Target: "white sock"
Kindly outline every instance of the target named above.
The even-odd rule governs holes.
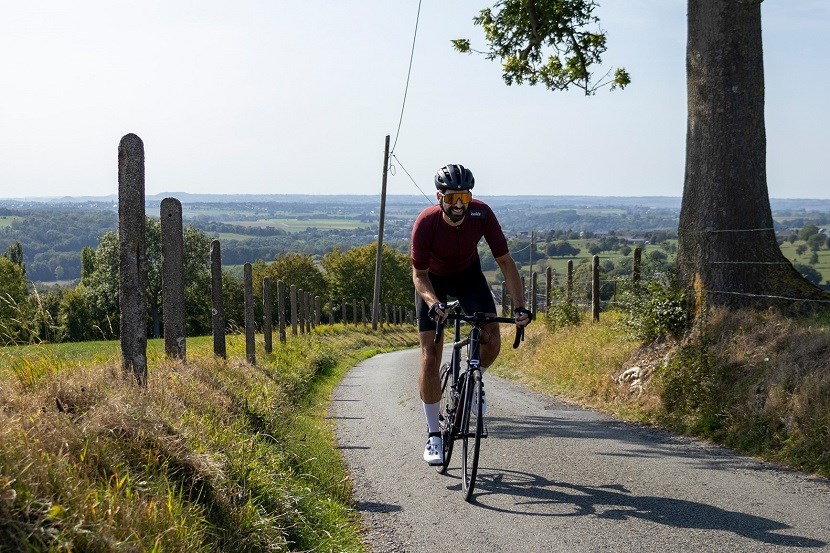
[[[429,433],[440,431],[439,419],[440,401],[432,404],[423,403],[423,407]]]

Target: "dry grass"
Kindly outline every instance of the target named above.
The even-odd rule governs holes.
[[[229,341],[230,361],[214,359],[203,343],[188,347],[188,364],[156,358],[151,364],[150,386],[144,390],[125,377],[106,346],[98,355],[108,361],[54,364],[61,356],[43,345],[4,356],[14,366],[0,378],[0,544],[13,550],[58,551],[215,551],[362,550],[357,519],[350,506],[351,492],[329,429],[310,413],[327,398],[318,394],[319,383],[336,381],[349,365],[377,351],[413,344],[415,334],[411,329],[359,332],[339,327],[324,335],[306,335],[275,346],[274,354],[257,353],[258,365],[252,366],[239,360],[243,339]],[[302,438],[314,435],[315,444],[310,448]]]
[[[630,341],[623,327],[624,314],[603,313],[600,323],[584,322],[580,325],[550,332],[541,325],[530,325],[526,344],[518,352],[503,354],[494,372],[526,383],[536,389],[612,413],[628,420],[662,425],[678,432],[707,438],[744,452],[809,472],[830,476],[830,324],[820,319],[792,319],[772,311],[715,311],[682,340],[665,340],[643,345]]]

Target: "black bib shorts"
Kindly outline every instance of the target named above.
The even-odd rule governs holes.
[[[458,299],[465,313],[472,314],[476,312],[491,313],[497,313],[494,298],[484,275],[481,270],[480,260],[478,258],[468,268],[458,273],[446,276],[441,276],[430,272],[429,277],[437,296],[441,302],[447,302],[450,297]],[[416,292],[416,314],[419,332],[435,331],[436,323],[428,317],[430,306]]]

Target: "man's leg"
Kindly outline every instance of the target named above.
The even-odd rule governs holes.
[[[419,337],[421,349],[421,360],[419,376],[419,390],[421,400],[426,404],[439,403],[441,394],[440,390],[439,371],[443,344],[438,344],[434,343],[435,331],[425,331],[419,333]]]
[[[419,376],[419,390],[428,429],[428,439],[424,454],[424,460],[430,465],[440,465],[443,461],[443,448],[439,434],[440,428],[439,414],[441,393],[440,389],[439,368],[443,344],[434,344],[435,331],[426,331],[418,333],[421,347],[421,362]]]
[[[499,325],[496,323],[491,323],[482,328],[480,344],[480,361],[482,368],[487,368],[493,363],[499,354],[501,341]],[[496,316],[492,312],[490,316]]]

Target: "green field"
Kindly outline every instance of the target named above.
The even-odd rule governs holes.
[[[262,219],[255,221],[228,221],[228,224],[254,228],[264,228],[271,227],[288,231],[294,233],[304,231],[311,227],[323,229],[350,230],[369,227],[372,224],[353,219],[319,218],[320,219],[310,218],[306,219],[288,218],[277,218],[273,219]]]
[[[817,252],[818,258],[818,263],[814,264],[809,263],[813,253],[810,249],[799,255],[796,250],[799,245],[806,244],[802,241],[797,241],[793,244],[786,242],[781,246],[781,250],[784,256],[793,263],[799,263],[812,266],[816,270],[822,275],[822,283],[830,281],[830,250],[823,249]]]
[[[0,230],[8,227],[16,220],[23,219],[19,216],[12,216],[4,215],[0,217]]]

